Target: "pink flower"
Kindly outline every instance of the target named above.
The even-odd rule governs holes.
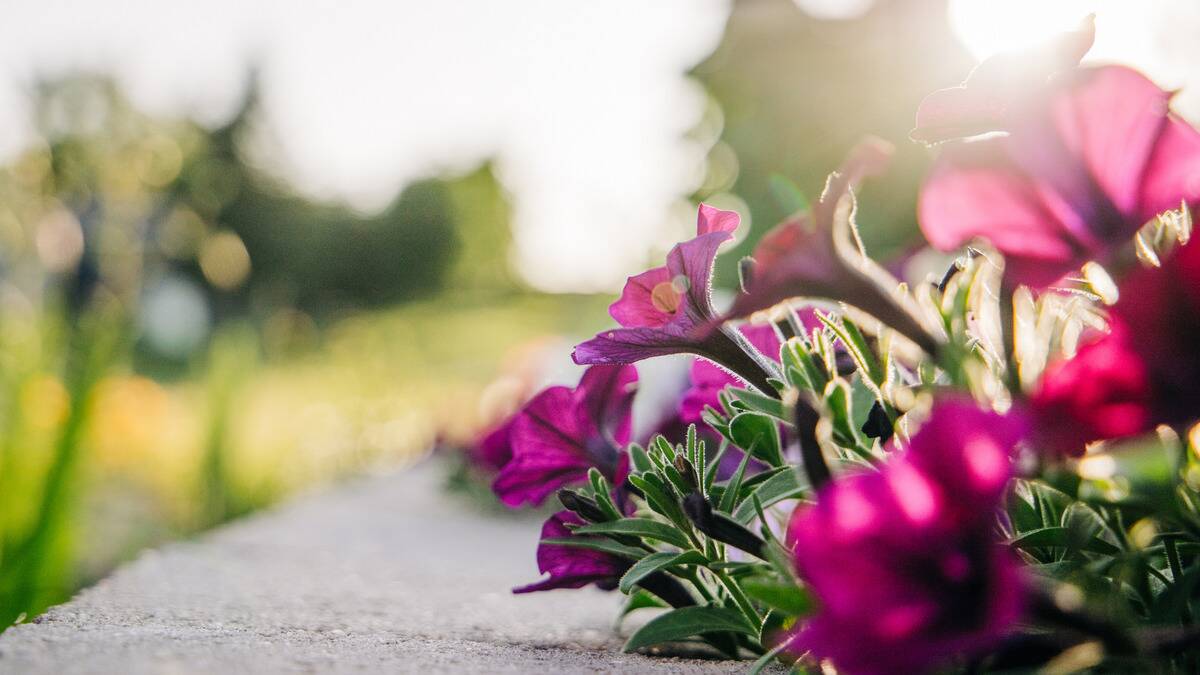
[[[788,541],[794,551],[797,573],[819,600],[819,611],[800,627],[791,644],[799,651],[810,651],[816,658],[831,659],[840,672],[855,674],[927,672],[955,655],[985,650],[999,643],[1023,612],[1025,591],[1017,561],[994,537],[994,518],[1011,475],[1010,452],[1026,430],[1022,419],[981,411],[972,401],[951,399],[939,401],[906,450],[896,455],[878,471],[868,471],[839,478],[819,491],[816,506],[797,508],[788,527]]]
[[[527,502],[536,505],[563,486],[584,481],[590,468],[596,467],[610,480],[617,481],[624,456],[622,452],[630,437],[633,399],[636,388],[637,370],[630,366],[594,366],[586,370],[575,390],[564,386],[549,387],[533,398],[514,418],[510,434],[512,458],[500,471],[492,487],[502,502],[515,507]]]
[[[1004,135],[946,145],[922,190],[919,203],[919,222],[928,241],[936,248],[952,251],[978,236],[987,239],[1006,256],[1006,274],[1011,281],[1041,288],[1051,284],[1089,260],[1105,261],[1114,248],[1127,243],[1140,227],[1164,211],[1200,199],[1200,133],[1168,111],[1171,95],[1129,67],[1070,68],[1020,93],[1009,91],[1008,104],[987,115],[962,113],[981,131],[1004,131]]]
[[[631,277],[627,280],[620,298],[610,306],[610,314],[623,327],[605,331],[575,347],[573,358],[579,364],[626,364],[657,356],[689,352],[704,357],[754,379],[753,384],[764,391],[773,391],[753,359],[744,352],[742,347],[716,326],[718,322],[711,303],[711,275],[719,246],[731,238],[741,219],[736,213],[701,204],[698,213],[697,236],[674,247],[668,254],[667,264]]]
[[[1160,424],[1179,426],[1200,419],[1200,308],[1200,245],[1194,240],[1176,250],[1160,268],[1137,270],[1121,281],[1119,301],[1110,309],[1110,332],[1090,334],[1073,358],[1050,364],[1029,402],[1036,418],[1039,444],[1052,453],[1079,456],[1088,442],[1132,436],[1150,431]]]

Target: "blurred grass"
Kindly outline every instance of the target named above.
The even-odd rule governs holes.
[[[129,365],[128,322],[117,310],[95,310],[72,322],[60,311],[5,318],[0,325],[0,408],[5,432],[0,451],[0,626],[37,614],[149,544],[194,533],[307,488],[361,472],[396,466],[425,452],[440,438],[469,435],[479,424],[479,395],[512,349],[571,327],[582,335],[603,325],[605,297],[512,294],[503,297],[458,295],[342,318],[322,331],[301,330],[289,343],[245,323],[223,325],[205,356],[191,365],[191,376],[165,384],[134,373]]]

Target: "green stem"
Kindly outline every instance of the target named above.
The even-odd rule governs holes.
[[[762,620],[753,607],[749,600],[728,574],[722,570],[718,570],[714,571],[710,570],[720,581],[749,622],[750,626],[757,630],[761,628]]]

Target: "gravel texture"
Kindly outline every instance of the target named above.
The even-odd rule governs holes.
[[[470,672],[615,672],[734,673],[746,671],[749,663],[660,657],[620,653],[622,638],[612,627],[620,597],[591,589],[513,596],[508,589],[536,578],[534,551],[540,524],[536,520],[485,514],[463,497],[442,493],[440,467],[426,463],[390,476],[359,480],[325,493],[303,497],[283,507],[222,527],[195,541],[172,544],[144,554],[103,581],[31,623],[15,627],[0,636],[0,673],[119,673]]]

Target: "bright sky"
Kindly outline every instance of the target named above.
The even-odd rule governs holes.
[[[7,0],[0,35],[0,160],[28,141],[23,90],[37,76],[81,68],[114,73],[139,106],[162,114],[193,114],[218,123],[235,105],[251,59],[262,65],[266,122],[286,156],[274,158],[278,169],[311,194],[347,200],[365,210],[383,205],[403,183],[445,169],[467,169],[485,157],[498,156],[501,179],[513,197],[516,221],[516,264],[533,284],[549,290],[609,290],[644,264],[649,250],[664,248],[687,227],[679,199],[695,186],[706,145],[681,138],[700,119],[704,94],[682,74],[718,45],[730,0],[306,0],[111,0],[102,3],[67,0]],[[1193,0],[1005,0],[951,0],[955,31],[978,57],[1040,37],[1092,11],[1099,12],[1096,55],[1136,63],[1167,86],[1185,85],[1200,8]],[[867,8],[871,0],[795,0],[802,9],[824,17],[851,16]],[[1200,84],[1181,101],[1200,111]]]

